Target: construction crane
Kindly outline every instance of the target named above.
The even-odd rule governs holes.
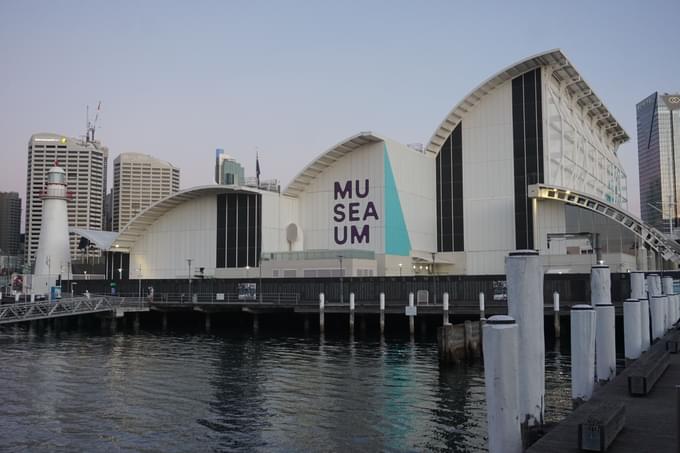
[[[96,126],[98,119],[99,114],[101,110],[101,101],[99,101],[97,107],[94,119],[90,122],[89,111],[89,105],[87,106],[86,113],[86,143],[95,142],[95,136]]]

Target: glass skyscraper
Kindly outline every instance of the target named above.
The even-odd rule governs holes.
[[[637,132],[641,214],[643,221],[654,226],[666,234],[673,232],[673,237],[680,237],[678,230],[680,213],[680,185],[677,180],[680,176],[680,145],[680,95],[659,94],[655,92],[637,104]]]

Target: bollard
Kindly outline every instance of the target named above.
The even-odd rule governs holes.
[[[409,331],[411,336],[413,336],[415,332],[415,317],[413,316],[409,316]],[[414,295],[411,291],[411,293],[409,293],[409,307],[413,307],[414,305]]]
[[[447,325],[450,324],[449,319],[449,295],[446,291],[443,295],[443,325]]]
[[[385,330],[385,294],[381,291],[379,300],[380,304],[380,334],[383,335]]]
[[[641,331],[641,323],[640,319],[641,315],[641,303],[636,299],[628,299],[623,303],[624,315],[624,344],[625,358],[629,360],[634,360],[640,357],[642,344]]]
[[[588,305],[576,305],[571,307],[571,346],[572,400],[574,408],[583,402],[589,400],[593,394],[595,367],[595,347],[596,313],[592,306]]]
[[[519,357],[519,396],[520,420],[524,428],[522,432],[528,432],[528,428],[543,425],[544,415],[545,375],[544,316],[543,291],[543,274],[541,260],[537,252],[533,250],[510,252],[505,262],[507,281],[508,313],[518,324],[518,344],[522,351]]]
[[[616,374],[615,324],[615,310],[613,304],[599,304],[595,306],[596,314],[596,378],[599,383],[604,383],[608,382],[614,378]]]
[[[483,348],[486,352],[484,359],[485,386],[487,413],[488,435],[488,452],[493,453],[507,452],[512,453],[521,453],[523,449],[522,437],[520,427],[520,415],[518,393],[519,380],[518,357],[518,326],[511,317],[502,315],[490,317],[484,328],[483,341]]]
[[[665,327],[664,323],[665,301],[666,297],[661,295],[653,296],[652,297],[649,304],[651,321],[651,331],[652,341],[659,339],[663,336]]]
[[[644,283],[645,281],[644,272],[631,272],[630,277],[631,293],[630,298],[639,300],[645,298],[646,298]]]
[[[646,279],[647,285],[647,294],[648,298],[650,301],[650,308],[651,306],[651,298],[654,296],[660,295],[660,294],[656,289],[656,274],[649,274]]]
[[[559,292],[555,291],[553,294],[553,299],[554,321],[554,325],[555,339],[559,339],[561,335],[560,310]]]
[[[591,272],[591,304],[596,307],[599,304],[611,304],[611,279],[609,265],[592,265]]]
[[[349,296],[349,322],[350,332],[353,332],[354,328],[355,308],[355,296],[353,292],[351,292]]]
[[[644,352],[648,351],[650,346],[650,316],[649,303],[648,299],[644,298],[639,300],[640,304],[641,338],[641,351]]]
[[[324,293],[320,293],[319,296],[319,323],[320,333],[322,334],[324,333],[325,325],[324,313],[325,305],[325,297]]]
[[[662,279],[662,290],[664,295],[670,295],[674,294],[673,287],[673,278],[669,276],[664,276]]]

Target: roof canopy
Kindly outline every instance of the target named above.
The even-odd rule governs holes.
[[[362,132],[347,139],[337,144],[319,156],[300,172],[284,190],[284,194],[293,197],[298,197],[313,180],[320,174],[344,156],[358,148],[369,143],[383,142],[384,138],[370,132]]]
[[[426,148],[428,152],[438,154],[441,147],[454,129],[466,114],[487,94],[507,81],[527,72],[542,66],[551,66],[553,77],[559,81],[566,84],[566,89],[587,112],[596,124],[601,126],[613,143],[618,144],[626,142],[629,138],[627,134],[560,49],[554,49],[522,60],[502,70],[484,82],[476,88],[454,107],[437,129],[431,138]]]
[[[149,207],[141,212],[136,216],[117,234],[111,248],[115,251],[128,251],[134,244],[155,221],[175,207],[187,201],[202,197],[208,195],[225,193],[229,192],[244,193],[259,193],[259,190],[236,186],[211,185],[207,186],[200,186],[184,190],[171,195],[153,204]]]

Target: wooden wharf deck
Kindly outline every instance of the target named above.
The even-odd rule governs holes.
[[[528,453],[580,452],[578,445],[578,424],[584,421],[584,414],[588,413],[594,405],[603,402],[623,402],[625,406],[625,426],[607,451],[613,453],[661,453],[678,451],[678,437],[677,392],[675,386],[680,384],[680,354],[670,354],[670,365],[649,394],[645,396],[629,396],[627,378],[631,368],[627,367],[610,383],[597,388],[591,400],[581,405],[528,449]],[[665,350],[665,341],[676,331],[672,332],[650,347],[650,351]]]

